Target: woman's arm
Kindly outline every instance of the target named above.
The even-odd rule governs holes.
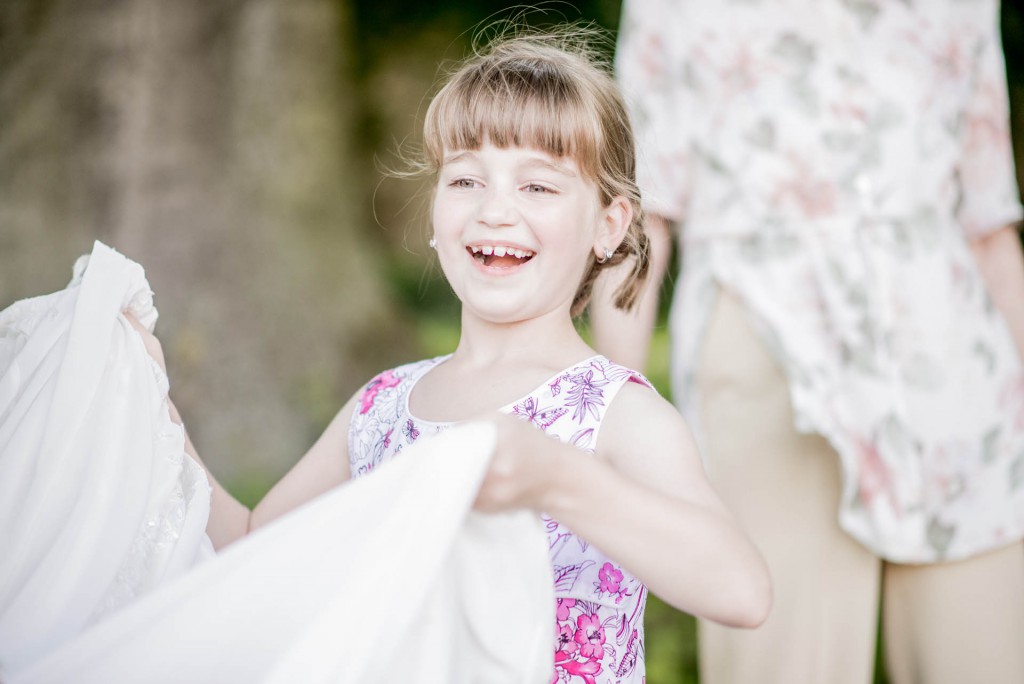
[[[1022,253],[1021,240],[1017,224],[1013,224],[971,240],[969,244],[980,272],[993,302],[1006,321],[1022,358],[1024,358],[1024,253]]]
[[[606,270],[596,281],[589,311],[595,349],[615,362],[628,367],[641,370],[645,368],[652,334],[657,318],[660,290],[671,258],[672,238],[668,220],[659,216],[648,216],[645,227],[650,243],[650,268],[638,301],[632,311],[624,311],[613,306],[614,294],[631,269],[632,264],[626,261],[613,268]]]
[[[476,503],[477,510],[492,511],[523,507],[545,512],[609,555],[643,581],[650,590],[675,608],[731,626],[756,627],[766,619],[771,603],[771,584],[765,561],[732,518],[709,484],[689,430],[675,408],[648,388],[630,383],[623,387],[604,417],[596,457],[588,457],[577,449],[551,439],[526,422],[500,418],[498,448]]]

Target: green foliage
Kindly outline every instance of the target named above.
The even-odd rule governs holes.
[[[645,619],[646,675],[648,684],[696,684],[698,680],[697,665],[696,620],[691,616],[673,609],[655,596],[651,595],[648,600]]]
[[[276,481],[277,477],[269,473],[249,469],[243,471],[223,484],[229,492],[244,505],[251,509],[263,498]]]

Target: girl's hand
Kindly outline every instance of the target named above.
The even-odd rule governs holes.
[[[526,508],[540,512],[543,508],[543,500],[549,485],[547,474],[552,464],[551,459],[558,457],[563,449],[571,448],[548,436],[539,429],[527,421],[502,414],[488,417],[498,427],[495,450],[490,466],[481,485],[473,507],[477,511],[489,513]]]
[[[154,360],[166,374],[166,365],[161,343],[129,310],[122,312],[124,316],[140,336],[147,351]]]

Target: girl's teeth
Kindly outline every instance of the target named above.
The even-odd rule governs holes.
[[[535,254],[532,251],[513,248],[505,246],[499,246],[485,245],[483,246],[470,246],[469,248],[473,254],[492,255],[498,257],[513,256],[519,259],[523,259],[531,257]]]

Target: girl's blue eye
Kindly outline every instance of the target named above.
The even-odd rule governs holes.
[[[536,184],[531,184],[526,187],[526,190],[530,193],[547,193],[552,191],[547,187],[542,185]]]
[[[474,182],[470,179],[463,178],[459,178],[452,181],[451,185],[458,188],[470,188],[474,187]]]

